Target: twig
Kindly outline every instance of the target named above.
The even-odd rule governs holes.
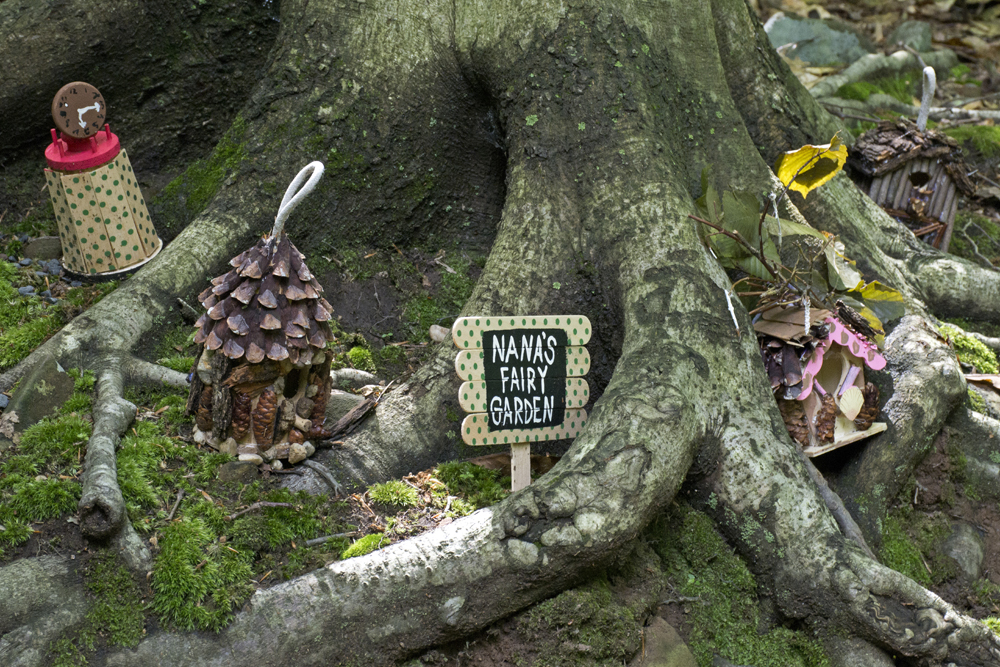
[[[327,482],[337,496],[342,495],[343,491],[342,485],[335,479],[332,473],[327,467],[320,463],[309,459],[305,459],[300,463],[314,471]]]
[[[312,539],[305,542],[305,547],[314,546],[333,539],[355,537],[361,534],[360,531],[352,531],[350,532],[346,532],[329,535]]]
[[[693,215],[688,215],[689,218],[706,225],[716,230],[720,233],[737,242],[742,246],[764,265],[765,268],[775,280],[780,281],[780,275],[770,266],[770,262],[764,257],[763,253],[754,248],[740,234],[731,232],[709,221]]]
[[[176,500],[170,512],[166,518],[166,521],[171,521],[178,508],[185,493],[184,489],[180,489]]]
[[[290,503],[279,503],[275,502],[259,501],[244,509],[234,514],[225,517],[225,520],[231,521],[245,514],[258,509],[266,507],[288,507],[293,508],[298,506]]]
[[[197,320],[201,314],[183,299],[178,297],[177,300],[181,307],[182,312],[186,315],[193,320]]]

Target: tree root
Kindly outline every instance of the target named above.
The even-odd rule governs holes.
[[[123,383],[121,370],[110,363],[98,376],[97,390],[98,395],[93,407],[94,425],[92,436],[88,444],[82,481],[82,495],[79,505],[81,516],[81,530],[86,537],[101,540],[114,536],[128,521],[123,497],[117,482],[116,450],[122,434],[136,417],[136,406],[122,398]]]
[[[873,93],[864,101],[847,99],[836,97],[827,97],[817,100],[822,104],[837,113],[847,110],[871,115],[886,109],[914,118],[918,115],[919,107],[905,103],[891,96],[881,93]],[[1000,111],[984,110],[970,110],[957,107],[930,107],[928,114],[929,118],[936,121],[947,120],[963,120],[967,119],[982,120],[1000,120]]]

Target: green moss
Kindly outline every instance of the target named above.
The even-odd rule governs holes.
[[[982,619],[982,623],[988,627],[994,634],[1000,635],[1000,618],[996,617],[989,617]]]
[[[220,544],[214,531],[200,518],[184,517],[165,526],[160,541],[161,549],[153,569],[152,586],[155,592],[153,607],[163,624],[185,630],[198,629],[218,632],[227,624],[238,607],[253,592],[249,582],[252,573],[250,565],[251,554],[230,549]]]
[[[49,656],[52,662],[52,667],[83,667],[88,665],[88,660],[78,645],[70,638],[62,638],[53,643],[49,650]]]
[[[969,387],[967,391],[969,400],[969,405],[972,410],[981,413],[987,413],[987,407],[984,398],[977,392],[973,388]]]
[[[709,517],[684,506],[674,511],[668,521],[663,519],[654,531],[658,538],[656,548],[669,573],[672,583],[680,596],[697,599],[690,607],[687,619],[692,627],[689,645],[701,667],[710,667],[716,653],[736,664],[751,664],[757,667],[826,666],[828,662],[819,644],[805,633],[779,627],[764,633],[759,632],[760,614],[756,594],[756,581],[741,559],[733,552],[718,533]]]
[[[112,646],[135,647],[145,634],[144,608],[142,592],[125,566],[117,561],[113,554],[105,554],[95,560],[85,575],[86,586],[97,599],[86,616],[86,626],[81,636],[84,643],[93,645],[93,635],[100,633]]]
[[[418,494],[416,489],[399,480],[392,480],[387,482],[373,485],[368,488],[368,494],[373,501],[386,505],[400,508],[417,506],[419,502]]]
[[[37,299],[29,297],[19,297],[12,300],[5,300],[3,308],[0,308],[0,371],[13,367],[37,347],[62,327],[63,321],[61,314],[40,304]]]
[[[356,346],[350,349],[348,353],[348,357],[353,368],[373,373],[377,370],[371,352],[366,347]]]
[[[882,547],[880,551],[880,560],[887,566],[926,586],[931,585],[931,578],[923,564],[921,552],[906,532],[898,517],[891,515],[884,520],[882,535]]]
[[[446,255],[443,261],[454,269],[455,273],[443,271],[441,275],[441,284],[436,297],[422,293],[413,297],[405,306],[403,320],[410,326],[410,340],[424,342],[429,341],[429,329],[432,324],[449,326],[465,304],[475,285],[475,280],[468,274],[473,263],[467,258],[456,255]]]
[[[58,464],[70,464],[78,462],[91,435],[92,428],[90,423],[76,415],[68,414],[53,419],[47,418],[23,431],[19,448],[21,452],[42,461]]]
[[[453,461],[439,465],[433,475],[446,485],[449,494],[455,495],[460,494],[464,496],[468,502],[478,508],[484,507],[495,504],[507,496],[509,492],[510,482],[509,476],[505,476],[499,471],[491,470],[466,462]]]
[[[172,355],[173,356],[158,358],[157,363],[173,370],[184,373],[188,373],[192,368],[195,362],[194,356]]]
[[[630,609],[615,602],[608,581],[602,578],[563,592],[555,597],[540,603],[518,618],[518,630],[532,638],[532,650],[541,656],[534,664],[540,667],[569,667],[625,664],[642,646],[642,623]]]
[[[944,132],[966,146],[970,146],[981,155],[986,158],[993,158],[1000,155],[1000,126],[970,125],[963,125],[945,129]]]
[[[382,533],[372,533],[359,539],[341,553],[341,559],[346,559],[359,556],[363,556],[376,550],[383,546],[387,546],[388,542]]]
[[[979,373],[996,374],[1000,371],[995,353],[978,340],[963,333],[954,327],[947,325],[941,325],[941,332],[951,340],[959,360],[967,364],[973,365]]]
[[[247,156],[244,144],[244,138],[246,131],[246,121],[239,115],[217,145],[212,155],[204,160],[199,160],[189,166],[185,172],[170,183],[156,196],[152,203],[154,208],[163,210],[168,217],[179,218],[185,222],[199,214],[208,204],[218,191],[227,175],[237,170]]]
[[[863,81],[846,84],[837,91],[836,96],[847,99],[866,101],[871,94],[878,93],[886,94],[906,104],[912,104],[914,96],[919,96],[920,92],[921,77],[919,72],[911,71],[896,77],[879,79],[871,82]]]

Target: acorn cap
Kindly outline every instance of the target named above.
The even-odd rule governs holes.
[[[275,361],[287,359],[297,367],[309,366],[315,349],[322,349],[333,336],[329,324],[333,309],[322,295],[323,289],[306,266],[304,257],[283,232],[275,236],[266,236],[254,246],[231,260],[232,270],[213,279],[208,287],[197,297],[206,311],[197,322],[195,342],[235,360],[245,357],[250,363],[259,363],[266,358]]]

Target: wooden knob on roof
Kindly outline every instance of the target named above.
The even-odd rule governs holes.
[[[52,117],[56,128],[67,135],[79,139],[84,139],[94,135],[105,125],[106,115],[106,103],[100,92],[93,86],[87,83],[78,81],[64,85],[56,94],[52,103]]]

